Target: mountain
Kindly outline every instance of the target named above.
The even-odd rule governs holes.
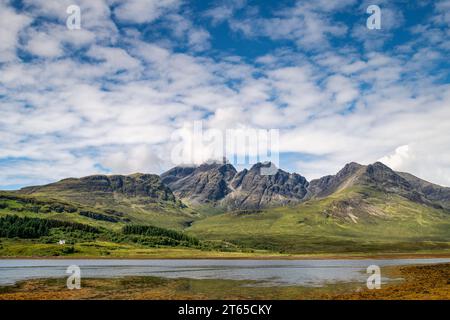
[[[258,163],[253,166],[249,170],[245,169],[239,172],[230,164],[214,163],[210,164],[204,164],[194,168],[176,167],[162,174],[161,178],[178,197],[193,204],[209,204],[221,206],[228,209],[254,209],[264,207],[280,205],[299,201],[306,195],[308,183],[304,177],[295,173],[291,174],[279,169],[274,175],[261,175],[261,168],[270,167],[271,163]]]
[[[365,171],[365,166],[353,162],[348,164],[335,175],[331,175],[325,176],[319,179],[313,180],[309,183],[308,189],[307,198],[312,198],[317,197],[322,198],[327,196],[356,182],[355,179],[359,173],[360,174]]]
[[[450,203],[450,188],[441,187],[433,184],[409,174],[405,173],[396,172],[380,162],[365,166],[354,163],[349,163],[335,175],[327,176],[311,181],[308,190],[307,198],[323,198],[341,190],[354,186],[367,187],[379,191],[398,195],[415,202],[438,208],[448,207]]]
[[[177,199],[170,189],[163,183],[158,175],[137,173],[129,175],[95,175],[79,178],[70,178],[42,186],[27,187],[13,193],[18,196],[32,197],[44,201],[48,200],[68,203],[76,207],[82,206],[84,211],[94,212],[90,216],[101,214],[107,216],[118,214],[133,223],[155,223],[161,227],[180,228],[191,222],[196,218],[196,214]],[[75,219],[71,215],[70,219]]]
[[[0,192],[0,217],[7,215],[18,215],[22,217],[61,220],[66,222],[86,224],[98,228],[116,231],[129,224],[160,227],[179,230],[208,243],[223,243],[236,247],[298,253],[339,252],[399,252],[425,250],[450,250],[450,189],[427,182],[407,173],[397,172],[379,162],[363,166],[353,162],[346,165],[337,173],[308,182],[303,176],[277,169],[274,175],[260,174],[271,163],[257,163],[250,168],[238,171],[229,163],[208,163],[197,166],[175,167],[159,176],[150,174],[114,175],[97,175],[80,178],[70,178],[46,185],[30,187],[11,192]]]
[[[411,198],[420,199],[420,195],[416,194],[417,190],[406,180],[390,168],[379,162],[365,166],[355,163],[349,163],[335,175],[327,176],[311,181],[309,189],[309,198],[322,198],[330,195],[338,191],[352,186],[363,185],[387,192],[397,193]]]
[[[23,188],[19,192],[23,194],[32,194],[36,195],[43,194],[50,194],[53,196],[88,204],[92,205],[104,200],[113,200],[119,196],[131,199],[135,198],[147,202],[153,202],[166,201],[175,203],[176,199],[171,190],[161,182],[159,175],[137,173],[129,176],[117,175],[95,175],[79,178],[72,178],[64,179],[58,182],[40,186],[35,186]]]
[[[299,184],[307,191],[303,198],[301,191],[296,199],[288,192],[285,196],[296,200],[287,204],[273,207],[261,206],[259,210],[242,214],[233,211],[208,217],[195,222],[188,230],[193,234],[202,239],[214,240],[218,239],[238,243],[245,246],[285,252],[359,252],[363,253],[384,251],[395,252],[443,249],[450,250],[450,210],[446,208],[449,188],[436,186],[415,177],[396,172],[380,162],[368,165],[349,163],[335,175],[327,176]],[[286,181],[278,184],[286,185]]]
[[[304,177],[295,173],[287,173],[279,168],[274,175],[261,175],[261,169],[265,167],[270,167],[271,163],[257,163],[250,168],[250,170],[245,169],[237,174],[230,182],[230,187],[232,190],[223,201],[227,207],[233,208],[248,209],[284,205],[299,202],[306,195],[308,183]]]
[[[203,164],[195,168],[177,167],[170,170],[161,175],[162,182],[166,184],[179,198],[187,200],[195,204],[204,203],[214,203],[220,201],[232,191],[229,186],[231,181],[238,171],[230,164],[211,163],[213,164]]]
[[[53,198],[76,202],[85,205],[113,209],[119,206],[125,207],[125,211],[130,211],[130,208],[150,211],[183,208],[183,202],[193,208],[203,206],[219,208],[223,211],[255,209],[299,204],[310,200],[330,198],[335,194],[344,193],[349,190],[360,190],[350,202],[336,203],[337,211],[348,211],[350,207],[356,216],[360,215],[369,210],[366,201],[374,192],[396,195],[413,202],[440,209],[450,209],[450,188],[443,187],[427,182],[407,173],[396,172],[380,162],[367,165],[361,165],[353,162],[346,165],[336,175],[329,175],[309,182],[301,175],[277,169],[275,174],[271,175],[260,174],[262,169],[271,166],[271,163],[258,163],[239,172],[230,163],[206,163],[198,166],[182,167],[174,167],[160,176],[152,174],[112,175],[96,175],[79,178],[70,178],[46,185],[22,188],[18,193],[35,196],[49,196]]]
[[[448,208],[450,204],[450,188],[441,187],[422,180],[409,174],[396,172],[380,162],[364,166],[353,162],[346,165],[335,175],[329,175],[309,182],[302,176],[296,173],[289,173],[277,168],[275,175],[261,175],[261,168],[268,167],[271,163],[258,163],[252,166],[249,170],[245,169],[239,172],[231,165],[218,163],[204,164],[197,167],[176,167],[162,174],[161,179],[174,193],[179,198],[193,205],[206,204],[222,207],[229,210],[236,209],[256,209],[298,203],[313,199],[325,198],[341,190],[352,187],[365,187],[383,192],[399,195],[412,201],[439,208]]]
[[[414,176],[408,173],[402,172],[397,172],[400,176],[404,178],[414,189],[423,194],[425,198],[429,200],[439,204],[445,208],[450,209],[450,188],[440,186],[421,179]]]

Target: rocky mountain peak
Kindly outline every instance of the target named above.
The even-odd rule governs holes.
[[[325,197],[350,184],[354,182],[358,173],[366,167],[355,162],[347,163],[336,175],[328,175],[321,178],[312,180],[309,185],[307,198],[318,197]]]
[[[208,163],[200,165],[187,175],[182,177],[178,174],[179,170],[175,169],[170,170],[161,176],[164,183],[167,183],[176,195],[189,201],[199,203],[212,203],[230,208],[258,208],[264,206],[281,204],[299,200],[304,197],[308,183],[305,178],[298,174],[291,174],[279,169],[272,175],[265,175],[261,174],[261,168],[269,168],[272,164],[269,162],[265,163],[258,163],[254,165],[249,169],[245,169],[239,172],[230,164],[226,163]]]
[[[337,174],[339,176],[348,176],[348,175],[356,173],[356,171],[357,171],[364,167],[364,166],[355,162],[349,162],[351,163],[347,163]]]
[[[162,181],[170,187],[178,197],[188,200],[195,203],[204,203],[215,202],[223,198],[231,191],[228,186],[229,183],[237,173],[236,169],[232,165],[225,163],[206,163],[188,170],[172,169],[166,172],[161,175]]]
[[[277,205],[281,205],[293,202],[298,202],[305,196],[307,192],[306,188],[308,185],[307,179],[298,174],[293,174],[277,169],[276,174],[268,175],[261,174],[261,168],[267,168],[271,166],[271,163],[257,163],[249,170],[243,170],[236,175],[231,183],[234,190],[223,202],[229,207],[250,208],[256,208]]]
[[[390,192],[408,191],[412,191],[413,189],[409,182],[387,166],[380,162],[376,162],[367,166],[366,167],[364,173],[361,175],[360,180],[362,182],[373,185],[386,190]]]
[[[269,161],[265,162],[259,162],[251,166],[250,171],[254,171],[259,170],[262,168],[268,168],[272,166],[272,165],[276,167],[276,165]]]

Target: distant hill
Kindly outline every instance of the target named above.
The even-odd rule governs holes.
[[[155,223],[163,227],[181,228],[195,218],[195,212],[187,208],[177,199],[170,189],[163,183],[158,175],[137,173],[130,175],[96,175],[79,178],[69,178],[53,183],[41,186],[26,187],[14,193],[18,196],[22,195],[39,199],[49,199],[71,203],[76,207],[86,207],[95,212],[99,211],[105,215],[118,215],[134,223]]]
[[[91,204],[103,199],[114,200],[114,197],[118,195],[129,198],[134,198],[153,202],[164,201],[175,202],[175,197],[170,189],[162,183],[159,175],[137,173],[129,176],[117,175],[96,175],[79,178],[72,178],[64,179],[58,182],[42,186],[34,186],[21,189],[18,193],[27,194],[33,194],[37,195],[50,193],[54,196],[65,198]]]

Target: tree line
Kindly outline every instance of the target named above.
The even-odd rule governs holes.
[[[14,215],[10,215],[0,218],[0,237],[12,238],[16,237],[23,238],[38,238],[49,234],[50,229],[55,228],[61,228],[67,231],[73,231],[78,230],[86,232],[95,233],[100,231],[96,228],[88,225],[77,223],[61,221],[57,220],[21,217]]]
[[[195,238],[174,230],[166,229],[154,226],[140,225],[127,225],[122,228],[122,232],[125,234],[131,234],[148,236],[157,237],[166,237],[177,241],[189,243],[187,244],[191,245],[199,245],[200,241]]]

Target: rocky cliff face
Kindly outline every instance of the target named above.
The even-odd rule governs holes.
[[[291,174],[278,169],[276,174],[272,175],[261,175],[261,169],[265,167],[270,167],[269,163],[265,164],[257,163],[249,170],[245,169],[239,173],[231,164],[205,164],[200,166],[189,172],[180,167],[172,169],[161,175],[162,181],[168,185],[178,197],[189,200],[194,203],[211,203],[233,209],[237,208],[242,209],[259,208],[274,205],[280,205],[295,201],[300,201],[306,194],[306,188],[308,184],[305,178],[297,174]]]
[[[415,202],[429,205],[435,207],[450,207],[450,189],[434,185],[408,174],[396,172],[379,162],[365,166],[353,162],[346,165],[335,175],[331,175],[313,180],[309,183],[303,176],[278,169],[274,175],[261,175],[261,169],[270,166],[269,162],[265,164],[259,163],[248,169],[237,172],[234,167],[229,164],[205,164],[198,167],[192,167],[188,168],[178,167],[172,169],[162,175],[162,181],[168,185],[177,196],[192,203],[207,203],[224,207],[228,209],[252,209],[273,206],[277,206],[300,202],[310,199],[318,199],[327,197],[341,190],[354,186],[363,186],[387,193],[395,193]]]
[[[270,163],[263,164],[259,163],[252,166],[250,170],[244,170],[238,173],[231,181],[231,187],[233,191],[223,201],[226,206],[233,208],[258,208],[286,204],[294,202],[299,202],[306,195],[308,183],[306,179],[300,175],[295,173],[291,174],[279,169],[274,175],[261,175],[261,169],[265,167],[268,168]]]
[[[414,176],[408,173],[398,172],[398,174],[408,182],[417,192],[421,194],[427,199],[434,202],[439,204],[445,208],[450,209],[450,188],[437,185],[421,179]]]
[[[163,183],[167,184],[172,191],[179,197],[188,200],[193,203],[215,203],[221,200],[232,191],[229,186],[231,181],[238,171],[230,164],[223,164],[213,163],[211,164],[203,164],[194,168],[190,168],[176,167],[162,174],[161,177]]]
[[[366,167],[353,162],[346,165],[335,175],[331,175],[325,176],[319,179],[312,180],[309,185],[308,190],[307,198],[311,198],[316,197],[320,198],[325,197],[355,182],[355,178],[358,172],[363,172]]]

